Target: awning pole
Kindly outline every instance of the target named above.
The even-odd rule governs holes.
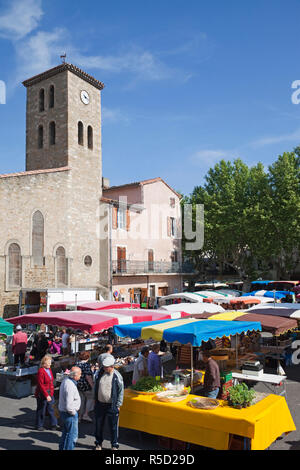
[[[194,379],[193,366],[193,347],[191,343],[191,391],[193,391],[193,384],[194,380],[192,379]]]
[[[235,335],[236,341],[236,369],[238,369],[238,343],[237,345],[238,339],[237,334]]]

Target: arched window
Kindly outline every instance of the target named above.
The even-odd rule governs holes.
[[[78,143],[79,145],[83,145],[84,141],[83,143],[83,124],[80,120],[78,123]]]
[[[44,89],[41,89],[39,93],[39,111],[42,112],[45,110],[45,93]]]
[[[33,215],[32,222],[32,258],[34,266],[44,266],[44,217],[40,211],[36,211]]]
[[[54,108],[55,94],[54,87],[52,84],[49,89],[49,108]]]
[[[44,134],[43,127],[41,124],[38,129],[38,147],[39,149],[43,148],[44,138]]]
[[[92,259],[90,255],[86,255],[84,259],[84,265],[87,267],[91,267],[92,263]]]
[[[8,252],[8,277],[9,287],[21,287],[22,273],[22,269],[21,250],[19,245],[15,243],[11,243],[9,247]]]
[[[89,125],[87,130],[88,136],[88,147],[89,149],[93,149],[93,128],[90,126]]]
[[[57,287],[69,285],[68,284],[68,277],[67,260],[65,250],[62,246],[61,246],[57,248],[56,253],[56,267]]]
[[[51,121],[49,125],[49,144],[51,145],[55,145],[56,137],[56,129],[55,122]]]

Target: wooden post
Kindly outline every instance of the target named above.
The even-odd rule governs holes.
[[[193,347],[191,343],[191,393],[193,390],[193,381],[194,377],[193,368]]]

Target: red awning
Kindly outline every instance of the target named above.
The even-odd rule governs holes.
[[[10,323],[17,324],[42,324],[69,327],[86,331],[89,333],[95,333],[118,324],[118,319],[112,316],[96,315],[92,313],[91,314],[84,312],[63,312],[48,312],[32,314],[28,314],[7,319]]]
[[[107,301],[92,301],[88,300],[86,301],[78,301],[77,303],[74,301],[63,301],[50,304],[51,311],[63,311],[67,309],[69,310],[73,309],[74,311],[77,306],[77,310],[105,310],[115,308],[113,309],[134,308],[139,308],[140,304],[135,303],[131,304],[127,302]]]
[[[134,309],[113,309],[105,311],[73,311],[47,312],[23,315],[7,319],[10,323],[17,324],[43,324],[57,326],[63,326],[86,331],[91,334],[96,333],[118,324],[127,324],[147,321],[169,319],[189,316],[184,313],[162,311],[156,310]]]
[[[239,304],[239,303],[247,305],[252,304],[260,304],[261,302],[261,300],[254,297],[238,297],[236,298],[230,299],[230,304]]]
[[[113,301],[94,301],[92,302],[80,302],[80,305],[76,308],[79,310],[96,310],[125,309],[135,308],[134,309],[140,308],[140,304],[136,303],[121,302]]]

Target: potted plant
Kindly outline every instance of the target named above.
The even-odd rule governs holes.
[[[234,407],[240,409],[244,407],[250,406],[254,398],[255,394],[254,390],[248,388],[246,384],[242,383],[229,388],[228,392],[229,394],[229,404]]]

